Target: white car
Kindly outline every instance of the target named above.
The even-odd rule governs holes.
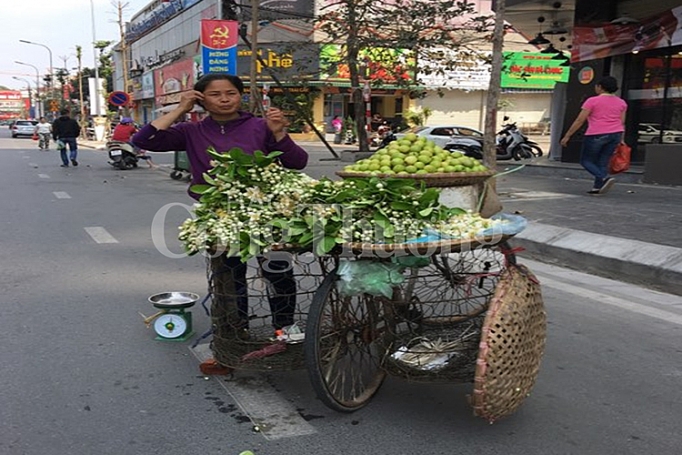
[[[396,138],[400,139],[408,133],[413,133],[419,136],[425,137],[434,142],[437,146],[443,147],[455,137],[466,137],[474,139],[477,138],[481,140],[483,139],[483,133],[472,128],[462,126],[450,125],[437,125],[433,126],[420,126],[411,128],[400,132],[396,134]]]
[[[638,143],[652,143],[656,144],[661,142],[660,125],[651,123],[640,123],[638,127]],[[666,130],[663,131],[663,143],[682,143],[682,131],[672,130]]]
[[[11,133],[11,137],[14,138],[21,136],[33,136],[35,131],[35,127],[38,122],[34,120],[26,120],[20,119],[14,121],[10,127]]]

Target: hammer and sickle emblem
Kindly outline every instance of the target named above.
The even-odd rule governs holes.
[[[229,37],[229,30],[227,26],[220,26],[215,28],[213,32],[210,36],[210,38],[215,39],[228,39]]]

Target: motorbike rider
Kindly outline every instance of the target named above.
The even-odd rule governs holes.
[[[34,132],[38,135],[39,139],[39,150],[49,150],[50,138],[52,134],[52,126],[44,117],[40,117],[39,122],[36,126]]]
[[[154,163],[152,162],[151,157],[135,145],[132,141],[132,136],[138,131],[131,117],[122,117],[118,125],[114,129],[111,138],[112,141],[124,142],[131,146],[139,159],[145,160],[150,168],[154,168]]]

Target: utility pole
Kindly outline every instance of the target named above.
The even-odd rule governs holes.
[[[124,92],[130,94],[129,80],[128,59],[128,48],[125,36],[125,30],[123,18],[123,10],[128,7],[129,3],[123,3],[119,0],[117,4],[118,22],[120,38],[120,46],[122,58],[122,64],[123,80]],[[123,116],[129,116],[129,105],[123,105]]]
[[[255,114],[258,110],[262,110],[262,104],[260,101],[260,94],[257,85],[257,55],[258,48],[257,44],[259,7],[259,0],[251,0],[251,45],[250,68],[250,94],[249,101],[250,111]]]

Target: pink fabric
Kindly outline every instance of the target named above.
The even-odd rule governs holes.
[[[623,132],[624,128],[621,118],[621,114],[626,111],[627,107],[626,102],[617,96],[611,95],[599,95],[587,99],[582,105],[582,109],[589,111],[588,122],[588,127],[585,135],[596,135]]]

